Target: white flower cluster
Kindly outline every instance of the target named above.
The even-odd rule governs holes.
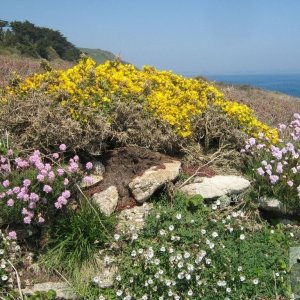
[[[20,255],[20,248],[15,241],[13,241],[6,235],[0,230],[0,295],[1,297],[1,292],[5,292],[7,288],[12,288],[13,279],[12,277],[13,271],[10,263],[8,262],[14,263]]]

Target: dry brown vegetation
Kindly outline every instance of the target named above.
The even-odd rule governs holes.
[[[286,124],[290,122],[294,113],[298,113],[300,110],[300,99],[295,97],[279,93],[251,87],[246,85],[234,85],[216,84],[216,87],[222,91],[227,99],[231,99],[241,103],[245,104],[254,109],[257,117],[262,121],[270,125],[275,126],[279,123],[284,123]]]
[[[193,123],[196,128],[193,135],[187,139],[181,139],[167,123],[157,119],[144,110],[141,103],[116,100],[110,109],[109,118],[103,114],[96,113],[91,109],[84,114],[93,115],[89,122],[84,123],[71,119],[68,107],[62,107],[50,97],[38,92],[26,98],[14,97],[2,105],[0,115],[0,130],[7,130],[10,134],[15,146],[22,148],[37,148],[42,149],[46,152],[50,151],[58,144],[65,143],[73,150],[82,150],[90,154],[98,155],[111,148],[135,145],[173,155],[184,155],[184,160],[188,163],[205,165],[211,162],[215,165],[238,168],[241,164],[239,151],[244,145],[245,135],[241,129],[216,108],[209,107],[203,116],[194,119]],[[259,119],[273,126],[279,123],[288,123],[294,113],[300,111],[300,101],[296,98],[286,95],[245,86],[216,84],[217,88],[222,91],[227,99],[231,99],[248,105],[254,110]],[[35,73],[42,72],[41,61],[35,59],[0,56],[0,86],[8,83],[13,71],[17,71],[22,77]],[[72,63],[55,61],[51,63],[51,67],[64,69],[70,67]]]
[[[42,93],[36,93],[26,97],[26,101],[21,97],[12,97],[6,102],[2,102],[0,113],[0,129],[9,132],[11,136],[11,140],[16,147],[23,149],[40,149],[48,152],[61,143],[67,144],[71,150],[82,150],[92,154],[99,155],[107,148],[112,148],[118,146],[135,145],[163,152],[178,152],[180,145],[180,140],[177,134],[166,124],[158,120],[145,112],[139,104],[135,103],[125,103],[117,100],[112,109],[110,118],[102,114],[96,113],[90,108],[85,108],[85,112],[91,116],[88,122],[82,123],[70,117],[69,107],[63,107],[49,96]]]
[[[41,67],[41,59],[37,59],[21,57],[10,56],[0,55],[0,88],[5,85],[9,83],[9,82],[13,77],[13,72],[15,72],[21,76],[21,77],[25,77],[31,74],[36,73],[40,73],[44,71]],[[62,60],[56,60],[50,63],[51,67],[55,69],[66,69],[72,66],[73,63]]]

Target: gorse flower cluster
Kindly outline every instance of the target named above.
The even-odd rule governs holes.
[[[247,134],[254,137],[258,137],[258,133],[263,133],[266,138],[272,143],[276,144],[279,138],[279,134],[277,130],[273,128],[273,129],[268,126],[262,122],[253,117],[254,111],[246,105],[226,100],[221,97],[215,101],[214,104],[221,108],[223,112],[224,112],[231,118],[235,120],[239,123],[242,124]]]
[[[7,234],[3,233],[0,229],[0,296],[2,296],[7,290],[13,286],[12,284],[14,280],[13,276],[14,272],[12,265],[15,264],[20,257],[20,246],[16,242],[16,234],[13,230]]]
[[[159,119],[168,123],[180,136],[185,137],[190,136],[195,129],[193,123],[194,118],[205,113],[207,105],[215,105],[228,115],[248,133],[254,135],[261,131],[275,143],[277,139],[277,131],[258,121],[254,116],[253,111],[246,106],[230,101],[225,101],[223,95],[213,86],[205,82],[194,79],[188,79],[167,71],[159,71],[152,67],[146,66],[138,71],[133,65],[116,62],[108,62],[97,66],[91,58],[84,58],[75,66],[65,71],[49,71],[43,74],[36,74],[7,88],[7,95],[21,95],[25,96],[32,92],[40,90],[53,96],[63,106],[69,107],[71,117],[82,122],[87,122],[90,117],[84,108],[88,107],[94,109],[95,113],[109,113],[113,106],[115,100],[130,101],[136,101],[143,104],[144,109]]]
[[[282,199],[287,206],[295,206],[299,208],[300,192],[300,117],[299,113],[294,114],[294,119],[288,126],[284,124],[279,124],[278,129],[280,133],[280,139],[277,145],[270,145],[268,138],[267,140],[261,132],[256,140],[253,136],[248,140],[245,147],[241,152],[247,152],[251,154],[251,167],[253,171],[253,175],[256,179],[257,183],[260,187],[261,192],[267,195],[278,197],[280,201]]]
[[[49,220],[56,210],[59,210],[66,206],[71,198],[72,186],[72,181],[81,179],[84,176],[80,169],[79,161],[79,157],[75,156],[69,160],[68,165],[60,166],[63,161],[63,153],[66,149],[66,145],[62,144],[60,147],[60,153],[54,153],[49,157],[44,157],[39,150],[35,150],[32,154],[27,157],[14,157],[14,153],[11,149],[7,151],[7,155],[0,155],[0,207],[1,211],[0,215],[7,221],[14,222],[21,220],[26,224],[41,224]],[[87,166],[89,170],[92,166],[90,162]]]

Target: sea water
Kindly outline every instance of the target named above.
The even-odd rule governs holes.
[[[212,81],[228,83],[229,84],[244,84],[263,89],[272,91],[279,92],[300,98],[300,74],[285,74],[281,75],[210,75],[205,77]]]

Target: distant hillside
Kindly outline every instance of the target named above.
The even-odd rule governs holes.
[[[85,53],[98,63],[101,64],[108,60],[114,60],[117,56],[111,52],[99,49],[82,48],[78,48],[80,51]],[[126,62],[122,60],[121,60],[124,64]]]

